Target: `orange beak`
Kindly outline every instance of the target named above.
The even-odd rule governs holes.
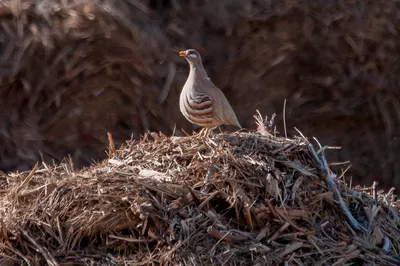
[[[180,51],[179,54],[179,56],[184,57],[186,57],[186,52],[184,51]]]

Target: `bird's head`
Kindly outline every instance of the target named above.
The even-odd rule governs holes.
[[[190,62],[188,63],[196,63],[200,62],[201,64],[201,57],[199,52],[194,49],[187,49],[189,50],[181,51],[179,52],[179,56],[186,57],[184,58]]]

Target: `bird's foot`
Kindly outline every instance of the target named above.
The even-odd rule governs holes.
[[[204,134],[205,128],[201,128],[201,129],[197,134],[193,135],[195,137],[202,138]]]
[[[202,137],[205,138],[209,136],[210,135],[210,131],[209,128],[205,128],[204,132]]]
[[[207,137],[208,137],[214,133],[214,129],[218,127],[209,128],[211,127],[203,127],[197,134],[193,135],[194,137],[203,138],[203,139]]]

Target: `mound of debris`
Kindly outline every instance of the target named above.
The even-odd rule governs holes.
[[[400,51],[399,32],[400,18],[398,14],[399,3],[395,1],[371,1],[367,3],[354,1],[309,1],[222,0],[218,1],[126,0],[113,1],[103,0],[89,1],[73,0],[5,0],[0,3],[0,108],[0,169],[4,171],[24,171],[33,167],[38,160],[59,162],[69,154],[76,167],[89,165],[93,159],[105,158],[103,150],[107,143],[106,132],[112,132],[117,147],[132,135],[135,139],[148,130],[169,135],[173,132],[183,135],[181,128],[187,131],[194,129],[183,117],[177,107],[178,97],[188,73],[187,63],[176,55],[182,49],[195,48],[202,54],[204,65],[214,83],[223,90],[233,107],[242,126],[253,129],[252,116],[257,108],[263,113],[281,113],[283,101],[287,99],[287,124],[290,131],[294,125],[302,125],[303,133],[316,135],[321,141],[346,148],[328,156],[331,161],[342,161],[352,157],[352,167],[349,172],[358,183],[370,184],[374,178],[385,186],[400,185],[400,166],[396,157],[400,146],[400,94],[398,88],[400,80],[400,61],[396,59]]]
[[[43,167],[36,166],[28,173],[1,174],[1,213],[0,248],[2,265],[157,265],[275,265],[282,263],[301,265],[342,265],[350,263],[361,265],[392,265],[399,262],[396,258],[400,252],[400,232],[397,203],[392,194],[374,191],[373,195],[351,188],[331,171],[325,157],[326,148],[311,143],[301,134],[293,138],[280,137],[271,127],[271,122],[257,115],[258,130],[254,132],[214,133],[204,139],[196,136],[170,137],[155,133],[147,134],[139,141],[129,141],[117,151],[110,133],[109,158],[88,168],[76,170],[71,162],[53,166],[43,163]]]

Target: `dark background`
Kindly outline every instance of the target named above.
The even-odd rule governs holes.
[[[266,1],[218,0],[88,1],[84,4],[79,1],[3,1],[0,10],[0,168],[4,171],[27,170],[38,160],[59,161],[70,154],[76,167],[82,167],[104,157],[108,142],[106,133],[110,131],[118,145],[132,137],[137,139],[147,130],[182,135],[181,128],[188,132],[198,129],[186,121],[179,111],[178,96],[188,74],[188,64],[177,54],[180,50],[195,48],[202,54],[204,65],[214,83],[223,90],[235,111],[242,126],[252,130],[256,127],[253,117],[257,109],[264,115],[277,114],[278,130],[283,134],[282,113],[284,99],[287,99],[286,119],[289,136],[294,133],[293,126],[297,127],[308,137],[317,137],[323,145],[342,146],[342,150],[328,151],[330,162],[351,161],[352,166],[345,176],[356,184],[370,185],[376,179],[384,188],[400,185],[400,169],[397,153],[400,147],[399,47],[400,8],[395,1]],[[334,169],[340,174],[348,165],[343,165]]]

